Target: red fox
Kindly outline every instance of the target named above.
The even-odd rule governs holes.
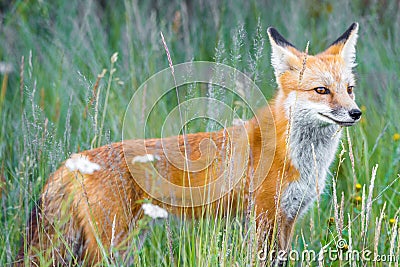
[[[324,189],[328,170],[333,160],[339,143],[342,126],[351,126],[360,120],[362,113],[355,102],[355,80],[352,70],[355,66],[355,47],[358,34],[358,24],[354,23],[323,52],[316,55],[310,55],[297,49],[273,28],[267,30],[272,49],[271,60],[278,86],[277,93],[271,103],[272,118],[263,115],[266,110],[259,110],[261,121],[249,120],[244,125],[248,135],[251,161],[260,158],[261,133],[265,127],[275,127],[274,136],[276,143],[275,154],[268,155],[272,160],[271,167],[261,184],[253,193],[257,218],[262,218],[267,222],[266,227],[275,227],[279,220],[279,228],[277,241],[279,249],[285,249],[290,245],[293,228],[297,218],[305,213]],[[101,249],[108,249],[111,238],[115,246],[124,244],[135,222],[143,213],[139,200],[152,198],[135,181],[129,168],[127,162],[141,163],[152,162],[156,168],[166,165],[167,159],[159,145],[159,139],[127,140],[123,148],[123,143],[115,143],[75,154],[63,164],[48,180],[42,192],[39,204],[32,212],[26,244],[21,250],[21,261],[25,255],[32,262],[39,262],[34,253],[39,251],[44,252],[58,264],[68,264],[73,254],[77,261],[85,258],[85,262],[94,263],[101,260]],[[219,150],[223,149],[224,130],[218,132],[189,134],[185,136],[168,137],[164,141],[164,147],[177,145],[183,150],[184,145],[190,146],[188,158],[193,159],[199,158],[201,152],[199,148],[200,142],[204,138],[211,138]],[[208,168],[199,171],[189,179],[185,171],[172,166],[166,169],[172,183],[179,185],[190,183],[194,185],[203,185],[213,172],[209,170],[217,163]],[[173,214],[203,216],[203,207],[176,207],[152,200]],[[211,209],[221,205],[227,205],[227,196],[215,202],[207,204]],[[239,190],[235,187],[230,198]],[[245,181],[242,185],[249,186],[249,182]],[[142,148],[145,143],[146,153]],[[234,132],[237,126],[232,126]],[[250,166],[246,172],[250,172]]]

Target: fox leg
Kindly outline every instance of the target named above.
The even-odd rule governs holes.
[[[281,218],[278,228],[278,243],[277,247],[278,251],[277,258],[277,266],[288,266],[289,260],[288,254],[289,254],[291,247],[291,243],[292,239],[295,220],[288,220],[284,214]]]
[[[50,262],[55,266],[61,266],[74,265],[74,260],[66,260],[65,258],[67,249],[66,245],[69,244],[71,245],[69,250],[73,253],[78,250],[76,239],[71,237],[76,233],[75,228],[71,225],[63,227],[63,242],[57,237],[60,236],[60,230],[56,230],[56,226],[51,223],[47,218],[48,217],[44,211],[41,200],[39,200],[33,208],[26,225],[26,237],[21,240],[21,246],[13,266],[41,266],[41,259],[45,261]]]

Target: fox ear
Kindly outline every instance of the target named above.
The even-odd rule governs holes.
[[[347,65],[351,68],[356,66],[355,60],[356,58],[356,48],[355,48],[357,40],[358,34],[358,30],[359,26],[358,23],[353,23],[337,40],[333,42],[330,46],[324,53],[328,54],[337,55],[341,55]]]
[[[286,71],[292,68],[297,63],[299,59],[295,54],[297,51],[297,49],[281,35],[279,33],[275,28],[269,27],[267,30],[272,49],[271,59],[271,63],[275,71],[276,78]]]

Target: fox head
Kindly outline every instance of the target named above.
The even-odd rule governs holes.
[[[356,65],[355,60],[355,47],[358,34],[358,23],[353,23],[346,31],[323,52],[316,55],[308,55],[308,46],[306,52],[302,52],[280,35],[276,29],[272,28],[268,28],[268,32],[269,38],[272,48],[271,62],[275,72],[276,79],[279,89],[277,101],[282,101],[287,115],[299,116],[311,122],[314,122],[320,125],[325,124],[336,124],[342,126],[349,126],[354,124],[359,121],[362,113],[355,102],[355,96],[354,92],[355,80],[352,70]]]

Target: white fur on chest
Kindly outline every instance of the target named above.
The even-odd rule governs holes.
[[[295,168],[299,171],[300,178],[287,186],[281,197],[280,206],[282,210],[290,221],[302,215],[323,191],[325,187],[327,174],[329,167],[334,159],[340,138],[340,132],[338,132],[338,126],[334,124],[324,124],[317,120],[313,120],[313,116],[306,111],[299,111],[293,119],[290,133],[289,150],[290,159]]]

